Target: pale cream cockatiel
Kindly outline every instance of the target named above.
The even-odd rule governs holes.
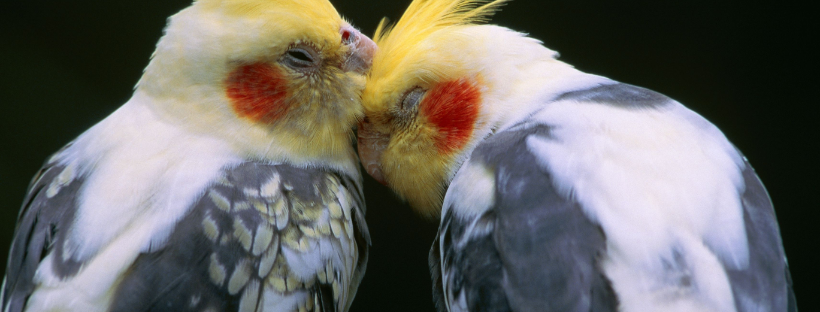
[[[364,79],[376,49],[372,41],[343,20],[328,0],[199,0],[170,18],[167,28],[130,101],[51,157],[31,184],[18,221],[2,291],[2,311],[345,311],[352,301],[366,265],[369,241],[357,159],[352,146],[352,128],[363,113],[359,101]]]

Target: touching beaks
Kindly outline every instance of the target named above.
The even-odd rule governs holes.
[[[364,75],[370,68],[374,56],[378,49],[377,45],[369,38],[350,25],[345,25],[340,28],[340,32],[342,36],[342,43],[346,45],[350,46],[350,52],[342,66],[342,70],[356,72]]]
[[[380,162],[382,153],[389,143],[389,135],[373,131],[366,119],[358,125],[358,137],[357,141],[360,160],[367,173],[380,183],[387,186],[387,181],[383,174]]]

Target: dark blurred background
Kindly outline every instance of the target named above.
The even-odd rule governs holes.
[[[493,19],[495,23],[528,33],[561,53],[561,59],[585,71],[656,90],[676,99],[712,121],[745,153],[766,185],[775,204],[800,306],[806,311],[817,303],[815,291],[818,278],[818,220],[816,148],[818,141],[816,98],[808,96],[818,91],[815,52],[808,47],[818,39],[816,18],[808,13],[817,11],[790,1],[755,3],[736,1],[614,1],[520,0],[511,2]],[[0,258],[4,267],[18,209],[30,179],[47,156],[116,109],[128,99],[162,31],[167,17],[190,4],[190,0],[138,1],[105,1],[101,0],[57,1],[53,0],[5,1],[0,6],[0,135]],[[385,188],[366,177],[367,218],[373,239],[369,268],[352,311],[432,311],[427,254],[438,224],[416,216]],[[396,21],[410,0],[333,0],[338,10],[369,35],[383,15]]]

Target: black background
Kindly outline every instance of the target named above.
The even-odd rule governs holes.
[[[562,54],[561,59],[585,71],[655,90],[675,98],[713,122],[745,153],[766,185],[775,204],[800,306],[806,311],[816,303],[818,230],[816,193],[818,171],[815,162],[818,139],[816,102],[816,63],[811,45],[817,41],[817,22],[810,22],[809,7],[787,1],[764,3],[733,1],[686,2],[682,1],[579,1],[521,0],[510,3],[493,19],[495,23],[528,33]],[[0,139],[0,255],[4,265],[17,214],[27,184],[46,157],[127,101],[163,29],[167,17],[190,4],[189,0],[137,1],[71,1],[37,0],[6,2],[0,3]],[[370,264],[352,311],[432,311],[426,256],[438,225],[415,215],[385,188],[366,177],[367,218],[373,239]],[[396,20],[410,0],[334,0],[337,9],[365,33],[371,35],[382,16]]]

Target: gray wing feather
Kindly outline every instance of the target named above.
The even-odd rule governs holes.
[[[32,180],[19,215],[6,269],[6,281],[2,303],[3,311],[12,312],[23,311],[27,300],[34,290],[33,278],[36,270],[43,259],[51,252],[55,252],[53,266],[54,272],[62,278],[70,277],[77,273],[82,263],[69,259],[63,259],[62,254],[65,240],[77,209],[77,195],[83,183],[84,177],[75,177],[55,186],[57,178],[67,170],[74,170],[50,161],[42,167]]]
[[[775,214],[772,203],[762,183],[749,163],[745,162],[743,175],[746,187],[741,199],[750,254],[748,267],[741,270],[727,269],[727,270],[738,312],[753,311],[797,311],[796,304],[789,271]]]
[[[636,86],[623,83],[612,83],[614,84],[601,85],[587,89],[577,90],[561,94],[554,99],[554,101],[571,100],[582,102],[589,102],[631,109],[654,108],[665,105],[672,100],[664,95],[651,90]]]
[[[449,283],[443,287],[448,293],[433,296],[456,298],[462,293],[469,311],[615,311],[618,303],[610,284],[599,267],[598,262],[605,249],[605,238],[601,229],[587,218],[577,204],[560,196],[553,188],[550,175],[538,166],[534,156],[526,149],[526,137],[530,135],[549,136],[549,127],[536,126],[525,129],[498,133],[477,147],[471,157],[471,162],[481,162],[485,167],[494,169],[496,179],[495,202],[487,212],[475,218],[468,218],[451,207],[442,218],[441,233],[441,265]],[[431,270],[435,270],[435,255],[431,252]],[[455,304],[451,298],[450,307]]]
[[[294,291],[305,291],[309,293],[309,301],[302,304],[308,311],[345,311],[351,301],[366,266],[369,246],[369,236],[364,219],[364,203],[359,182],[331,171],[247,162],[227,171],[224,180],[211,186],[196,204],[189,215],[179,223],[163,248],[140,256],[129,271],[116,293],[111,311],[255,311],[265,291],[275,290],[285,295]],[[337,200],[336,194],[331,191],[336,183],[330,180],[338,182],[338,189],[347,189],[354,202],[350,217],[355,233],[341,233],[354,238],[358,261],[347,283],[339,271],[322,271],[323,277],[303,282],[295,281],[282,252],[284,248],[298,250],[303,239],[330,239],[337,249],[340,242],[334,239],[330,227],[322,231],[320,217],[327,207],[326,203]],[[281,181],[276,187],[280,197],[264,195],[265,186],[275,175]],[[334,283],[346,288],[350,285],[350,300],[341,303],[338,289],[334,289]],[[275,280],[280,280],[282,289],[276,289]]]
[[[437,312],[448,312],[446,302],[444,297],[442,279],[441,253],[440,250],[440,231],[436,236],[436,237],[431,247],[428,258],[429,269],[431,275],[432,285],[433,301]]]

